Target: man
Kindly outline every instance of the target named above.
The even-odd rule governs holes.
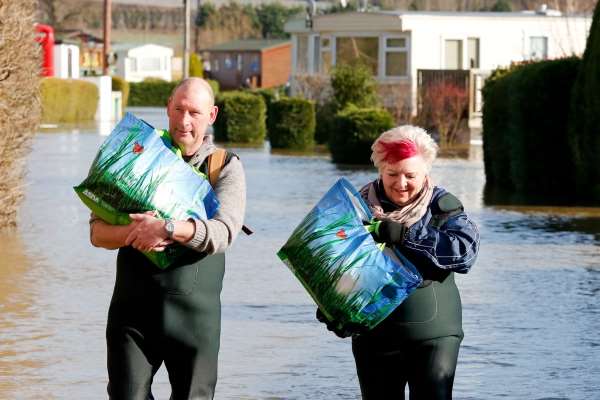
[[[245,180],[242,164],[236,156],[229,152],[217,181],[213,186],[221,207],[211,220],[166,221],[155,217],[152,212],[131,214],[132,223],[125,226],[110,225],[92,216],[90,227],[92,245],[109,249],[118,249],[116,282],[109,311],[106,334],[108,351],[109,397],[113,399],[152,399],[151,386],[153,377],[164,361],[172,388],[172,399],[213,399],[217,376],[217,363],[220,335],[220,294],[224,269],[224,251],[230,246],[242,227],[245,208]],[[181,150],[185,161],[193,167],[206,172],[207,156],[216,150],[206,129],[215,121],[218,112],[210,84],[199,78],[191,78],[181,82],[174,90],[168,102],[169,133],[173,141]],[[140,251],[161,251],[174,241],[195,250],[166,270],[157,269]]]

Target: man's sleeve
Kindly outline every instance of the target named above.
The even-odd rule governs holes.
[[[240,231],[243,224],[246,204],[246,188],[245,177],[242,163],[237,157],[233,157],[227,165],[222,169],[214,189],[220,204],[219,209],[213,218],[207,221],[194,219],[196,228],[194,237],[185,245],[197,251],[211,254],[224,252],[232,243]]]

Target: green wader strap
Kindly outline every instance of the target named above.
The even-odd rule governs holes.
[[[173,153],[181,159],[183,159],[183,155],[181,149],[175,144],[167,130],[156,130],[163,141],[163,142]],[[207,175],[203,173],[196,168],[192,167],[193,171],[198,175],[206,179],[208,179]],[[212,186],[212,181],[211,184]]]

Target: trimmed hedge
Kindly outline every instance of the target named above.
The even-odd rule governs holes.
[[[277,101],[274,101],[270,104],[267,122],[270,143],[272,148],[283,148],[299,150],[306,150],[314,146],[315,122],[315,111],[314,102],[299,98],[283,98]]]
[[[220,85],[218,81],[209,79],[205,81],[207,81],[211,87],[215,96],[216,96],[219,94],[220,90]]]
[[[191,53],[189,57],[189,76],[192,77],[203,77],[203,64],[201,59],[199,55],[195,53]]]
[[[122,111],[124,111],[127,105],[130,90],[130,86],[129,82],[118,76],[112,76],[112,91],[120,91],[122,94]]]
[[[365,108],[349,107],[335,114],[334,124],[334,128],[330,135],[329,146],[333,161],[337,163],[354,164],[370,164],[371,146],[377,137],[382,133],[390,129],[394,126],[394,120],[390,113],[384,109],[378,108]]]
[[[333,122],[337,109],[334,101],[330,100],[322,104],[316,104],[315,109],[316,124],[315,135],[315,141],[319,144],[324,144],[328,143],[330,134],[334,128],[334,122]]]
[[[490,186],[489,190],[495,188],[515,191],[515,195],[525,195],[535,198],[547,197],[543,200],[553,203],[572,200],[575,194],[573,189],[557,192],[557,183],[574,182],[575,173],[572,154],[569,147],[568,120],[570,97],[581,60],[574,58],[558,60],[544,61],[525,65],[486,85],[484,89],[484,108],[483,131],[485,165],[487,182]]]
[[[150,78],[140,82],[131,82],[130,85],[129,106],[166,106],[168,99],[178,82],[168,82],[161,79],[154,78]]]
[[[238,143],[245,143],[258,144],[263,143],[266,133],[266,106],[262,97],[249,93],[237,91],[222,93],[217,97],[216,104],[219,108],[219,113],[215,125],[215,139],[218,141],[226,141]]]
[[[161,107],[166,105],[171,94],[174,88],[178,85],[180,81],[175,81],[169,82],[156,78],[148,78],[141,82],[129,82],[130,87],[129,106],[154,107],[160,106]],[[207,81],[213,90],[215,96],[217,96],[220,90],[219,83],[214,80],[207,80]]]
[[[581,67],[577,77],[572,96],[570,126],[570,144],[573,152],[576,172],[576,184],[578,192],[581,198],[592,202],[596,205],[600,204],[600,163],[598,155],[600,154],[600,32],[600,3],[597,3],[594,14]]]
[[[488,78],[482,91],[483,97],[482,121],[483,127],[482,133],[483,143],[483,160],[487,186],[508,190],[513,189],[512,181],[509,173],[511,156],[508,136],[510,119],[509,104],[512,75],[503,71]],[[502,79],[499,78],[502,73]]]
[[[81,80],[69,79],[47,78],[41,80],[40,90],[41,94],[42,110],[42,123],[66,123],[90,120],[93,120],[96,112],[99,96],[98,88],[95,84]]]
[[[258,95],[262,97],[268,110],[271,104],[275,101],[279,100],[280,96],[278,91],[274,89],[266,89],[263,88],[259,89],[255,89],[250,92],[251,93]]]

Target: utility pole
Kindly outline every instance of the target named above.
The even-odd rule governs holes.
[[[183,58],[183,78],[185,79],[189,77],[190,51],[190,29],[191,9],[190,0],[183,0],[184,6],[184,35]]]
[[[104,0],[104,14],[103,37],[103,59],[102,70],[103,75],[109,75],[109,57],[110,47],[111,25],[111,0]]]

